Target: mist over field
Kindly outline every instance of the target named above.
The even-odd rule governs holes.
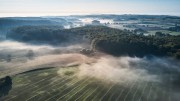
[[[92,101],[146,101],[179,101],[180,89],[180,61],[179,63],[180,55],[179,17],[173,16],[138,15],[89,15],[79,16],[50,17],[24,17],[0,18],[0,22],[3,26],[0,30],[0,100],[5,101],[17,101],[21,100],[32,101],[52,101],[56,100],[65,101]]]
[[[180,101],[180,5],[180,0],[0,0],[0,101]]]
[[[98,79],[103,80],[106,82],[111,82],[115,83],[126,84],[128,80],[129,81],[133,82],[137,80],[138,79],[142,79],[151,82],[163,82],[161,83],[167,82],[166,77],[167,76],[172,76],[176,78],[174,79],[180,80],[179,76],[180,70],[179,65],[180,65],[179,61],[171,58],[160,58],[153,56],[146,56],[143,58],[125,56],[119,57],[115,57],[110,55],[104,54],[102,54],[98,56],[87,56],[79,53],[78,49],[79,50],[86,46],[80,45],[76,45],[64,47],[59,46],[41,45],[34,45],[13,41],[1,41],[0,44],[0,53],[1,59],[0,63],[1,69],[1,74],[0,76],[2,77],[6,75],[12,75],[30,70],[37,69],[37,68],[54,67],[64,67],[74,65],[78,65],[79,71],[79,76],[85,76],[94,77]],[[29,50],[33,50],[33,56],[28,58],[28,54],[27,56]],[[10,53],[11,55],[11,61],[6,61],[7,57]]]
[[[75,53],[83,47],[83,45],[75,45],[63,47],[59,46],[41,45],[33,45],[19,42],[13,41],[1,41],[0,44],[0,59],[1,65],[0,63],[1,69],[1,74],[0,76],[2,76],[2,74],[8,75],[10,72],[10,74],[14,72],[17,73],[21,72],[38,68],[47,67],[61,66],[65,66],[72,63],[72,62],[76,62],[81,61],[81,58],[84,57],[80,54]],[[79,60],[77,59],[75,58],[79,58]]]

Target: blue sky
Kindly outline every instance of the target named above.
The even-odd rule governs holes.
[[[180,9],[179,4],[180,6],[180,0],[0,0],[0,16],[11,14],[12,15],[33,15],[54,15],[73,14],[149,14],[168,15],[180,15]]]

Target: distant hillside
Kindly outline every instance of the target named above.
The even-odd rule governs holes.
[[[14,17],[12,18],[0,18],[0,22],[1,28],[13,26],[17,26],[30,25],[54,25],[61,24],[65,24],[67,23],[66,20],[62,19],[59,18],[57,21],[53,19],[42,18],[38,17],[24,17],[26,18],[20,17]]]
[[[16,27],[25,26],[56,26],[56,25],[60,26],[64,25],[69,24],[65,19],[60,18],[56,19],[52,18],[48,18],[34,17],[11,17],[13,18],[9,17],[7,18],[0,18],[0,40],[2,37],[6,37],[6,34],[9,33],[10,30]]]
[[[36,43],[37,45],[37,43],[41,44],[39,43],[52,44],[59,44],[65,42],[75,41],[76,37],[72,37],[74,36],[74,34],[64,31],[62,26],[21,26],[23,27],[18,27],[13,29],[12,31],[11,29],[11,32],[7,34],[7,38],[10,39],[11,39],[23,42]]]

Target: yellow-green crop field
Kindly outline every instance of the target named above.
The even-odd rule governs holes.
[[[13,81],[12,88],[8,95],[4,96],[1,101],[174,101],[172,97],[171,98],[171,93],[167,90],[171,90],[169,88],[159,85],[158,83],[145,81],[142,82],[136,81],[122,85],[121,85],[117,83],[108,82],[104,82],[104,81],[89,77],[80,77],[77,75],[78,71],[78,68],[74,67],[66,67],[62,68],[54,68],[32,71],[23,73],[16,75],[12,77],[12,83]]]

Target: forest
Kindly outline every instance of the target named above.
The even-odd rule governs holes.
[[[180,59],[180,35],[176,36],[170,35],[166,36],[150,35],[146,36],[142,35],[133,34],[133,32],[127,30],[123,30],[111,28],[104,26],[87,26],[76,28],[68,29],[64,29],[63,30],[61,26],[21,26],[23,27],[18,27],[13,29],[9,34],[8,32],[7,38],[15,40],[29,43],[40,44],[51,44],[55,45],[70,44],[76,44],[84,42],[85,43],[90,42],[91,48],[93,50],[101,51],[115,56],[133,56],[141,57],[150,55],[161,56],[167,56],[174,57],[178,59]]]

